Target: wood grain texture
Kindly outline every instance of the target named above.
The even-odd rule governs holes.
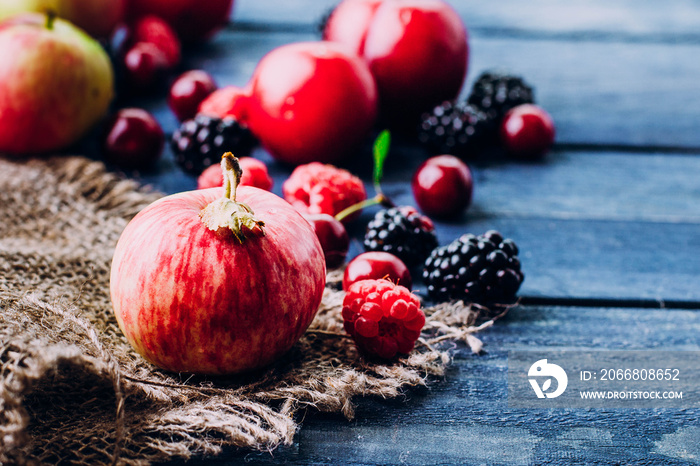
[[[362,399],[354,422],[334,416],[311,414],[307,416],[294,444],[271,453],[230,452],[205,464],[234,464],[238,461],[254,464],[541,464],[699,464],[700,429],[697,424],[700,406],[691,404],[685,409],[528,409],[511,409],[507,402],[507,351],[526,351],[608,349],[660,349],[672,351],[695,351],[700,349],[700,312],[631,309],[521,306],[480,336],[486,345],[484,355],[473,355],[460,346],[456,348],[454,364],[444,379],[431,382],[427,389],[412,391],[402,400]]]
[[[537,36],[550,35],[559,39],[587,36],[604,40],[659,41],[700,41],[700,6],[696,0],[678,0],[667,2],[660,9],[658,3],[649,1],[619,0],[614,2],[578,0],[563,2],[551,0],[483,2],[478,0],[450,0],[449,4],[455,9],[472,32],[502,35]],[[310,28],[315,27],[322,15],[334,7],[340,0],[291,0],[284,2],[274,2],[274,8],[271,1],[237,0],[232,16],[234,22],[265,26],[304,25]]]

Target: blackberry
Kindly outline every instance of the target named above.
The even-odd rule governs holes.
[[[518,257],[518,248],[512,240],[503,238],[500,233],[492,230],[479,236],[465,234],[448,245],[434,249],[424,263],[423,277],[429,295],[434,301],[462,300],[487,306],[495,304],[508,304],[514,302],[516,293],[524,278]]]
[[[188,173],[198,176],[205,169],[211,165],[219,162],[222,154],[229,151],[238,157],[248,156],[258,142],[245,125],[239,123],[233,118],[221,119],[200,114],[193,119],[185,121],[174,133],[171,140],[171,146],[176,158],[176,162]]]
[[[471,93],[468,98],[468,103],[482,110],[493,123],[496,128],[504,116],[509,110],[516,106],[527,103],[534,103],[534,95],[533,88],[520,77],[493,71],[486,71],[480,75],[473,85]]]
[[[366,251],[381,251],[390,253],[398,257],[409,267],[422,263],[438,243],[431,220],[420,214],[412,207],[399,207],[381,210],[375,215],[374,219],[369,222],[364,239],[364,246]]]
[[[491,128],[486,114],[477,108],[464,102],[446,101],[434,108],[431,112],[427,112],[422,115],[418,135],[419,142],[440,153],[451,154],[464,157],[479,152],[485,144]]]

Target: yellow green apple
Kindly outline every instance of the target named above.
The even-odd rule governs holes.
[[[83,31],[66,21],[37,13],[24,13],[0,22],[0,152],[14,154],[40,153],[64,148],[78,141],[99,120],[104,116],[114,95],[114,79],[112,65],[106,52],[98,42]]]

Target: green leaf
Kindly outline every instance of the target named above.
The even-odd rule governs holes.
[[[391,140],[391,136],[389,130],[383,130],[379,135],[374,142],[373,149],[374,163],[373,180],[376,188],[378,187],[383,176],[383,167],[388,154]]]

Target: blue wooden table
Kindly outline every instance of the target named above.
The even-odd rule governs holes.
[[[700,350],[700,2],[691,0],[654,1],[546,0],[485,2],[474,0],[451,0],[470,32],[471,60],[464,95],[479,72],[495,67],[514,71],[536,87],[536,101],[552,115],[557,127],[556,146],[546,158],[536,163],[480,161],[472,164],[475,186],[474,203],[461,220],[436,224],[441,245],[464,233],[497,229],[518,243],[526,279],[520,291],[521,305],[480,336],[486,345],[482,355],[459,349],[445,377],[398,400],[361,399],[354,422],[337,416],[308,412],[293,445],[268,453],[228,451],[220,457],[193,464],[399,464],[539,464],[700,464],[700,405],[674,409],[512,409],[507,404],[507,355],[514,350]],[[208,43],[186,51],[181,70],[200,68],[210,71],[220,85],[245,85],[260,57],[281,44],[318,38],[317,21],[335,4],[335,0],[236,0],[232,24]],[[394,147],[386,169],[385,190],[398,204],[414,204],[406,179],[428,154],[408,143]],[[132,175],[167,193],[195,188],[195,179],[180,172],[167,149],[157,172]],[[164,93],[128,102],[151,110],[169,134],[178,124],[166,106]],[[278,195],[290,170],[259,149],[254,155],[268,163]],[[370,152],[350,165],[370,185]],[[351,255],[360,252],[361,226],[354,226]],[[356,224],[364,225],[374,212],[371,208]]]

